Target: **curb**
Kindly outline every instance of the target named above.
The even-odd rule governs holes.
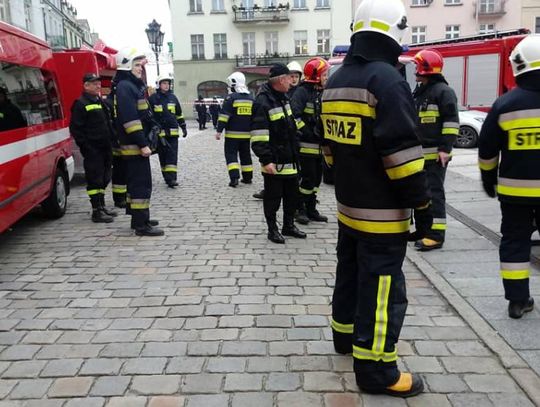
[[[441,294],[445,299],[457,312],[493,353],[498,356],[502,364],[519,386],[536,406],[540,406],[540,378],[521,357],[481,316],[438,272],[433,266],[414,251],[408,250],[406,256]]]

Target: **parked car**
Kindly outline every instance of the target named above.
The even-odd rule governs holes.
[[[484,121],[487,114],[486,112],[475,110],[470,110],[460,105],[459,110],[460,129],[454,145],[455,147],[462,148],[472,148],[477,146],[478,142],[478,138]]]

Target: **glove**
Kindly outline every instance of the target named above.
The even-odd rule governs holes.
[[[485,192],[489,197],[493,198],[497,197],[496,196],[495,184],[491,183],[483,182],[482,184]]]
[[[420,240],[425,237],[430,230],[433,222],[433,218],[431,210],[431,203],[424,208],[414,210],[414,216],[416,231],[408,235],[408,241],[416,241]]]
[[[184,125],[183,127],[181,127],[182,131],[182,135],[184,139],[187,135],[187,129]]]

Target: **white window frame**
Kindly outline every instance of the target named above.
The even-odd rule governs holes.
[[[316,8],[329,8],[330,6],[329,0],[317,0],[316,3]]]
[[[445,30],[445,39],[455,39],[460,37],[460,25],[456,24],[452,24],[450,25],[446,25]]]
[[[496,5],[496,0],[478,0],[478,4],[480,8],[479,11],[485,13],[492,13],[495,11]]]
[[[330,52],[330,30],[328,29],[323,29],[321,30],[317,30],[317,54],[329,54]]]
[[[227,34],[225,33],[215,33],[213,34],[214,46],[214,59],[226,59],[228,58],[227,51]]]
[[[488,34],[496,31],[494,23],[488,23],[490,24],[484,23],[480,24],[479,25],[478,30],[478,34]]]
[[[205,59],[204,40],[204,34],[192,34],[191,37],[191,45],[192,59],[197,60]]]
[[[191,0],[189,1],[190,7],[190,13],[201,13],[203,12],[202,5],[202,0]]]
[[[212,0],[212,11],[215,12],[223,12],[225,11],[224,0]],[[202,9],[201,10],[202,12]]]
[[[447,6],[460,5],[462,4],[462,0],[444,0],[444,5]]]
[[[294,31],[294,54],[297,55],[308,55],[308,46],[307,41],[308,37],[307,30],[297,30],[299,31]]]
[[[411,6],[419,7],[424,6],[429,6],[429,0],[411,0]]]
[[[294,0],[293,3],[293,9],[305,9],[306,7],[306,0]]]
[[[425,42],[426,40],[427,27],[425,26],[414,26],[412,27],[411,28],[411,43],[415,44],[418,43]]]
[[[279,32],[277,31],[272,31],[268,32],[265,32],[265,43],[266,51],[265,49],[266,54],[273,55],[279,52],[278,43],[279,36]]]
[[[254,32],[242,32],[242,36],[243,54],[245,56],[254,57],[256,54],[256,45],[255,41],[256,33]]]

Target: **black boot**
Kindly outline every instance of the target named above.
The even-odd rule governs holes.
[[[239,182],[238,179],[239,178],[234,178],[232,179],[231,179],[228,185],[231,187],[235,188],[237,187]]]
[[[257,199],[262,199],[260,200],[264,199],[264,189],[262,190],[261,191],[254,194],[252,196]]]
[[[148,224],[144,227],[135,229],[135,234],[139,236],[163,236],[165,232],[161,229]]]
[[[309,219],[306,213],[305,209],[299,209],[295,214],[295,220],[300,224],[305,225],[309,224]]]
[[[149,219],[146,223],[146,225],[151,226],[157,226],[159,225],[159,221],[153,219]],[[136,229],[135,225],[134,224],[132,219],[131,225],[131,229]]]
[[[99,202],[101,210],[107,215],[112,217],[116,217],[119,215],[118,214],[115,210],[107,208],[105,205],[105,198],[103,194],[101,196],[100,194]]]
[[[269,229],[267,237],[271,241],[278,244],[284,244],[285,242],[285,240],[283,236],[276,227],[275,229]]]
[[[284,220],[284,224],[281,233],[285,236],[289,236],[297,238],[304,239],[308,236],[303,232],[298,229],[294,224],[293,218],[288,216],[286,216]]]
[[[508,307],[508,313],[511,318],[518,319],[522,317],[524,313],[532,311],[534,307],[534,300],[531,296],[525,301],[510,301]]]
[[[125,209],[127,205],[126,201],[124,200],[117,200],[119,201],[115,201],[114,205],[115,207]]]
[[[328,218],[325,216],[320,214],[316,208],[317,200],[316,201],[316,196],[317,195],[313,194],[308,199],[306,203],[306,210],[307,216],[311,221],[320,222],[327,222]]]
[[[110,223],[114,221],[113,217],[107,214],[103,211],[103,208],[96,208],[98,209],[93,209],[91,218],[94,223]]]

